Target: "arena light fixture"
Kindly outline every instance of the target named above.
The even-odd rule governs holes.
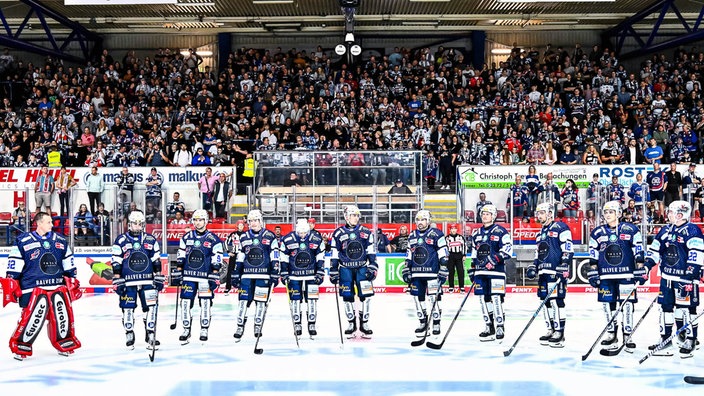
[[[513,51],[509,48],[495,48],[491,50],[491,54],[496,55],[507,55],[511,53]]]

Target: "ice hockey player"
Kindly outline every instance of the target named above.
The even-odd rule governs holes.
[[[674,322],[678,330],[688,324],[686,329],[680,333],[682,343],[679,351],[682,358],[688,358],[692,356],[692,352],[697,343],[698,326],[696,322],[692,323],[692,317],[696,315],[696,310],[699,303],[699,281],[701,274],[701,268],[704,261],[704,238],[699,227],[689,221],[691,214],[691,205],[685,201],[674,201],[668,207],[667,215],[670,224],[662,227],[648,249],[645,265],[648,270],[652,270],[654,266],[660,264],[661,279],[658,300],[660,307],[660,332],[662,341],[667,340],[672,334]],[[661,349],[653,354],[660,356],[673,356],[673,346],[671,340]],[[649,348],[655,349],[655,345]]]
[[[446,282],[449,272],[447,267],[448,253],[445,236],[441,230],[430,226],[431,222],[431,213],[426,210],[419,210],[415,216],[416,228],[409,236],[409,248],[402,273],[403,281],[408,284],[415,303],[417,316],[420,322],[420,326],[415,331],[417,337],[424,337],[428,328],[428,312],[426,306],[426,295],[429,299],[428,303],[431,309],[432,325],[432,335],[439,335],[441,331],[440,327],[441,313],[440,302],[442,291],[442,285]]]
[[[17,327],[10,339],[10,349],[15,359],[22,360],[32,355],[32,346],[40,332],[44,322],[48,319],[48,336],[53,347],[63,356],[68,356],[82,345],[75,336],[72,302],[81,297],[72,251],[64,237],[57,233],[52,232],[53,223],[50,213],[39,212],[35,215],[36,231],[19,235],[16,245],[11,248],[7,262],[6,278],[0,278],[3,291],[3,306],[11,302],[18,302],[22,310]]]
[[[283,238],[280,257],[281,269],[281,281],[286,285],[289,295],[295,330],[298,337],[302,334],[301,303],[305,302],[307,306],[306,314],[309,334],[311,338],[317,335],[315,323],[317,318],[317,305],[319,297],[319,285],[323,282],[325,273],[324,264],[324,250],[322,238],[319,233],[315,233],[310,229],[309,222],[304,219],[298,219],[296,224],[295,231],[290,233]]]
[[[559,349],[564,346],[564,334],[566,317],[563,311],[565,306],[565,299],[570,266],[574,255],[573,243],[571,229],[564,223],[554,219],[554,205],[547,203],[542,203],[537,206],[536,213],[537,221],[543,226],[536,237],[536,249],[534,263],[527,268],[526,276],[531,279],[538,277],[538,296],[541,300],[546,300],[543,309],[543,313],[547,327],[547,333],[539,339],[542,345],[548,345]],[[555,287],[554,291],[550,296],[547,292]]]
[[[237,256],[235,270],[232,275],[232,286],[239,289],[237,319],[237,326],[234,336],[236,343],[240,341],[244,333],[244,327],[247,320],[247,311],[253,300],[255,304],[254,325],[254,337],[261,337],[262,325],[266,306],[269,300],[269,295],[279,281],[279,244],[274,233],[264,228],[263,214],[258,210],[251,210],[248,214],[247,219],[249,228],[240,239],[240,250]]]
[[[191,221],[195,229],[188,232],[181,239],[177,255],[177,269],[172,275],[174,284],[180,285],[181,306],[180,307],[183,332],[179,339],[184,345],[188,343],[191,335],[192,311],[196,297],[198,297],[200,308],[200,341],[208,341],[208,331],[211,321],[211,312],[214,296],[214,290],[218,288],[221,267],[223,263],[223,244],[220,238],[206,228],[209,220],[208,212],[202,209],[194,210]]]
[[[634,305],[637,301],[637,293],[633,292],[632,296],[626,301],[625,300],[636,286],[636,282],[644,283],[647,269],[643,267],[644,257],[641,232],[633,223],[619,222],[622,212],[621,203],[617,201],[608,201],[602,208],[603,216],[606,223],[595,228],[591,233],[589,243],[590,269],[587,275],[590,284],[598,289],[598,301],[602,303],[607,322],[611,319],[616,312],[618,303],[625,304],[622,311],[623,321],[623,334],[624,340],[628,340],[633,329],[634,311]],[[607,328],[607,332],[601,343],[607,349],[618,349],[618,317]],[[630,341],[626,345],[626,351],[632,353],[636,346],[634,342]]]
[[[374,240],[374,233],[360,223],[361,212],[357,206],[349,205],[342,209],[346,225],[340,227],[334,231],[331,241],[331,258],[330,279],[332,283],[340,285],[339,293],[343,300],[345,314],[348,321],[348,327],[345,331],[345,335],[350,338],[354,337],[357,330],[356,317],[354,306],[354,298],[356,293],[361,303],[361,310],[359,314],[359,328],[364,338],[369,338],[374,333],[368,325],[370,304],[370,299],[374,294],[372,282],[377,276],[378,266],[376,260],[376,244]]]
[[[513,243],[512,238],[505,228],[495,222],[497,215],[497,208],[493,205],[485,205],[480,212],[482,227],[475,229],[469,241],[469,245],[472,261],[472,266],[468,272],[471,280],[475,285],[475,295],[480,296],[480,301],[483,318],[486,325],[485,330],[479,334],[480,341],[492,341],[496,339],[502,340],[505,336],[503,301],[504,303],[506,278],[505,269],[505,262],[513,255]]]
[[[126,333],[126,346],[130,349],[134,349],[135,339],[134,327],[135,317],[135,309],[139,300],[142,312],[146,314],[143,319],[145,326],[145,340],[150,348],[154,336],[158,311],[158,292],[164,289],[165,276],[161,274],[160,246],[158,240],[152,235],[145,232],[145,214],[138,210],[130,213],[128,217],[127,232],[118,236],[115,240],[112,247],[112,261],[114,277],[112,281],[114,289],[119,298],[119,305],[122,310],[122,323]],[[154,344],[159,345],[155,339]]]

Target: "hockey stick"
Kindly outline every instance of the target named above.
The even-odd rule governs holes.
[[[612,316],[608,322],[586,354],[582,356],[582,361],[585,361],[594,349],[599,341],[603,336],[606,332],[608,328],[616,319],[619,314],[625,306],[625,304],[637,290],[637,286],[635,284],[634,287],[628,295],[619,306],[615,313]]]
[[[504,357],[508,357],[513,351],[528,329],[537,316],[538,316],[545,305],[549,298],[555,291],[559,285],[563,280],[563,278],[559,278],[557,282],[549,289],[545,298],[541,302],[539,306],[533,314],[529,321],[521,332],[516,340],[511,347],[507,350],[503,352]]]
[[[693,319],[675,332],[674,332],[666,339],[662,341],[652,350],[649,353],[639,360],[639,364],[642,364],[646,360],[652,356],[663,348],[682,332],[686,330],[689,326],[695,322],[704,314],[704,310]]]
[[[269,288],[269,293],[267,297],[267,300],[264,307],[264,311],[262,317],[262,322],[260,326],[260,330],[258,335],[257,336],[253,352],[258,355],[263,353],[263,349],[262,348],[258,348],[259,340],[260,342],[261,335],[263,332],[263,327],[272,293],[274,288],[273,283],[272,284]]]
[[[337,310],[337,314],[339,326],[339,332],[340,336],[341,348],[344,348],[344,339],[342,325],[341,318],[341,314],[339,300],[339,296],[338,287],[337,283],[334,284],[335,288],[335,298]]]
[[[689,384],[696,384],[694,385],[704,384],[704,377],[692,376],[685,376],[683,381]]]
[[[454,325],[462,310],[464,305],[473,291],[475,287],[476,283],[472,283],[470,288],[457,311],[447,330],[445,335],[440,343],[438,344],[428,341],[426,344],[427,347],[438,350],[441,349],[448,337]]]
[[[150,362],[154,362],[155,357],[156,345],[156,334],[158,318],[158,290],[157,292],[156,299],[156,303],[154,307],[155,311],[154,325],[153,336],[149,341],[149,345],[151,349],[150,351],[150,355],[149,356]]]
[[[435,297],[430,311],[430,315],[426,314],[426,322],[424,326],[424,330],[422,338],[419,340],[415,340],[411,342],[411,347],[416,347],[424,344],[427,338],[430,327],[430,321],[432,317],[433,312],[438,303],[438,299],[442,292],[442,285],[438,285],[438,290],[435,294]]]
[[[286,284],[286,291],[288,298],[289,305],[292,322],[293,328],[293,334],[296,341],[296,344],[298,348],[300,348],[299,339],[298,340],[298,335],[296,334],[295,321],[292,303],[291,297],[289,291],[288,284]]]
[[[600,354],[603,356],[615,356],[619,354],[630,340],[631,340],[633,335],[651,309],[657,301],[658,297],[656,296],[641,317],[637,323],[634,327],[630,335],[625,339],[622,344],[619,348],[615,350],[605,349],[600,349]]]
[[[179,300],[181,292],[181,288],[180,284],[177,288],[177,294],[175,310],[173,323],[170,326],[170,330],[172,330],[176,329],[177,325],[178,318]]]

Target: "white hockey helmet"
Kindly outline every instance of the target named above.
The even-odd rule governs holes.
[[[495,221],[497,217],[498,211],[495,205],[491,204],[489,204],[483,206],[480,211],[480,216],[484,213],[490,213],[491,215],[491,222]]]
[[[295,231],[298,236],[303,237],[309,233],[310,231],[310,226],[307,220],[303,219],[298,219],[295,227]]]
[[[354,205],[346,205],[343,210],[343,214],[344,218],[347,223],[352,225],[356,225],[358,223],[352,224],[350,221],[351,216],[356,215],[358,216],[358,219],[361,218],[361,213],[358,207]]]
[[[194,211],[191,219],[194,220],[202,219],[203,220],[207,223],[209,219],[209,216],[207,211],[203,209],[198,209]]]
[[[610,201],[606,203],[605,203],[602,209],[602,213],[604,213],[607,211],[613,211],[615,212],[617,217],[620,218],[622,215],[622,210],[621,203],[618,201]]]
[[[253,209],[255,210],[250,210],[247,216],[247,221],[250,229],[257,232],[264,227],[263,216],[260,210]]]
[[[541,211],[545,211],[549,216],[550,218],[554,218],[554,205],[551,204],[547,202],[543,202],[545,203],[538,204],[536,208],[536,213]]]
[[[143,212],[138,210],[130,212],[128,219],[128,229],[131,233],[136,234],[140,233],[144,230],[146,219],[145,221],[145,216]]]
[[[692,209],[690,204],[686,201],[680,200],[671,202],[667,209],[668,213],[668,218],[672,224],[677,224],[680,220],[689,221],[691,216]]]
[[[426,229],[430,225],[431,219],[432,218],[431,213],[427,210],[419,210],[416,215],[415,218],[416,225],[421,231]]]

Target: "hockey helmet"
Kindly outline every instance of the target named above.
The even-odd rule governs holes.
[[[420,230],[424,230],[428,227],[429,227],[431,220],[431,213],[427,210],[419,210],[416,215],[415,218],[416,225]]]
[[[616,214],[617,218],[620,218],[622,214],[622,209],[621,205],[619,201],[610,201],[606,203],[605,203],[602,209],[603,214],[607,211],[614,211]]]
[[[137,210],[130,212],[128,219],[128,229],[132,234],[136,234],[140,233],[144,230],[145,222],[146,222],[144,212]]]
[[[206,210],[202,209],[198,209],[193,212],[193,214],[191,220],[192,224],[196,225],[196,220],[203,220],[200,227],[196,226],[197,231],[203,231],[208,223],[209,218],[208,213]]]
[[[249,226],[253,231],[257,232],[264,227],[263,218],[261,211],[254,209],[255,210],[250,210],[247,217],[247,221]]]
[[[351,225],[355,225],[358,224],[359,220],[361,217],[361,213],[358,207],[354,205],[346,205],[343,211],[344,218],[347,223]],[[349,220],[356,214],[357,218],[356,222],[353,223]]]
[[[672,224],[677,224],[680,220],[689,221],[691,214],[692,209],[690,204],[686,201],[680,200],[671,202],[667,209],[668,211],[668,218]]]
[[[491,214],[491,222],[495,221],[496,217],[497,217],[498,211],[495,205],[491,204],[489,204],[483,206],[480,211],[480,217],[483,213],[487,213]]]
[[[545,211],[547,213],[552,217],[554,217],[554,205],[551,204],[547,202],[545,202],[538,205],[537,205],[536,209],[536,213],[541,211]]]
[[[298,219],[296,224],[295,229],[296,234],[300,237],[305,237],[310,231],[310,227],[307,220],[303,219]]]

